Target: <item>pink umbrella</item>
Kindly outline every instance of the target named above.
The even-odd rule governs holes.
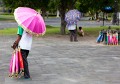
[[[33,9],[26,7],[19,7],[15,9],[14,13],[15,19],[20,26],[26,31],[31,34],[36,36],[43,35],[45,34],[46,30],[46,28],[45,23],[41,15]]]
[[[16,54],[16,58],[15,56],[16,60],[15,63],[16,61],[15,65],[15,69],[16,75],[18,75],[19,69],[18,56],[18,49],[15,54]]]
[[[14,76],[15,72],[15,59],[16,57],[14,52],[13,58],[12,69],[12,76]]]
[[[9,77],[19,77],[24,75],[24,70],[23,59],[21,54],[20,49],[15,49],[13,53],[12,54],[11,60],[10,60],[9,73]]]
[[[9,77],[13,76],[12,75],[12,67],[14,54],[13,53],[10,61],[9,72]]]

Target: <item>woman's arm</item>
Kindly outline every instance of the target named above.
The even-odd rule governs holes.
[[[21,35],[18,34],[18,36],[16,40],[13,44],[13,46],[11,46],[14,50],[18,45],[19,42],[21,38]]]

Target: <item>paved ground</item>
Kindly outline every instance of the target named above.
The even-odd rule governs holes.
[[[80,21],[78,22],[78,26],[87,27],[92,27],[99,26],[103,26],[103,21],[98,22],[96,21],[88,21],[88,18],[82,17]],[[60,27],[61,22],[60,18],[46,18],[45,21],[46,25],[57,26],[55,27]],[[0,21],[0,29],[9,28],[16,28],[18,24],[16,22],[4,21]],[[106,26],[112,26],[112,23],[108,21],[105,21],[104,24]]]
[[[58,36],[54,37],[34,38],[33,43],[32,49],[28,58],[29,62],[30,71],[32,78],[32,80],[24,80],[9,78],[8,75],[9,63],[11,56],[12,48],[11,50],[10,45],[14,42],[15,38],[15,36],[8,36],[2,37],[1,35],[0,48],[0,66],[1,64],[0,73],[0,84],[120,84],[120,46],[106,46],[102,44],[96,44],[95,42],[95,38],[83,37],[79,37],[79,42],[69,42],[69,39],[67,35],[66,37]]]
[[[91,21],[87,20],[90,18],[88,17],[82,17],[80,21],[79,21],[77,25],[79,26],[86,27],[90,27],[103,26],[103,21],[99,21],[99,22],[95,20],[96,21],[93,21],[89,20]],[[49,25],[53,26],[60,27],[61,22],[59,21],[61,21],[60,18],[46,18],[45,21],[46,24]],[[104,26],[113,26],[111,22],[109,21],[104,21]]]

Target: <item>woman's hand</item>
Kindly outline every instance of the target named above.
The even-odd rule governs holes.
[[[12,48],[14,49],[18,46],[18,42],[16,40],[11,47]]]

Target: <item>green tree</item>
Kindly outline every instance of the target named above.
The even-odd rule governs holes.
[[[66,33],[65,30],[66,26],[65,17],[65,13],[69,10],[75,8],[75,4],[77,0],[51,0],[49,4],[50,8],[57,10],[58,9],[60,13],[61,23],[60,32],[61,34],[65,34]]]
[[[80,5],[77,5],[77,7],[80,11],[85,13],[89,11],[92,12],[93,12],[93,15],[95,12],[97,17],[95,18],[98,18],[98,12],[101,11],[102,11],[102,10],[105,6],[109,6],[114,7],[114,1],[116,0],[78,0],[77,3],[78,4]],[[120,0],[117,0],[119,1],[120,1]]]
[[[6,7],[13,8],[13,9],[19,7],[30,7],[36,9],[41,9],[42,13],[42,16],[45,17],[46,11],[48,8],[48,6],[49,0],[3,0],[3,1],[6,6]]]

